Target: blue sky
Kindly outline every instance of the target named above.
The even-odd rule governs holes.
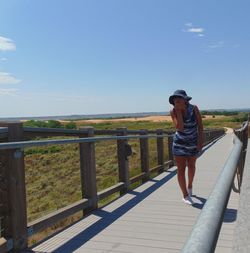
[[[250,0],[211,0],[207,1],[193,0],[47,0],[0,0],[0,117],[59,115],[167,111],[171,108],[167,98],[177,89],[185,89],[200,109],[209,109],[250,108],[250,49],[249,16]]]

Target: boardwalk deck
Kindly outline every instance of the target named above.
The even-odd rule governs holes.
[[[197,171],[194,186],[194,195],[193,199],[197,203],[193,206],[188,206],[181,202],[181,194],[177,184],[176,171],[176,167],[171,168],[168,172],[163,173],[108,205],[94,212],[84,219],[33,248],[35,252],[56,252],[61,253],[68,252],[101,253],[114,252],[112,253],[133,252],[153,253],[179,252],[188,236],[206,200],[207,199],[226,160],[229,155],[233,145],[233,134],[227,134],[207,149],[197,162]],[[217,246],[216,253],[231,252],[233,233],[237,211],[238,201],[238,194],[232,193],[223,223],[222,230]]]

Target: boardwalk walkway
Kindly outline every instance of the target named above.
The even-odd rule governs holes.
[[[107,206],[92,213],[92,214],[32,249],[36,252],[49,252],[64,253],[68,252],[101,253],[114,252],[118,253],[133,252],[153,253],[179,252],[188,236],[208,196],[216,181],[223,166],[233,147],[233,134],[227,134],[207,149],[197,162],[197,171],[194,186],[194,201],[197,203],[193,206],[188,206],[181,202],[182,197],[177,183],[176,172],[176,167],[171,168],[168,172],[165,172],[115,201]],[[216,252],[231,252],[233,234],[238,204],[238,194],[232,193],[223,223],[222,230],[217,246]]]

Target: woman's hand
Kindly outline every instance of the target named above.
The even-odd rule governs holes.
[[[181,111],[185,110],[185,108],[182,103],[175,103],[174,107],[176,111]]]
[[[202,151],[202,144],[199,142],[197,146],[197,149],[199,152]]]
[[[185,111],[186,107],[186,104],[184,99],[180,98],[175,98],[174,101],[174,107],[176,111],[181,111],[181,112]]]

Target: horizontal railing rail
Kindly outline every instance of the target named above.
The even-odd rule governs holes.
[[[188,253],[192,252],[197,253],[210,253],[214,252],[218,238],[224,215],[230,195],[235,174],[240,158],[242,154],[242,149],[243,145],[241,140],[235,135],[234,138],[234,146],[232,151],[216,183],[214,188],[206,202],[194,227],[182,250],[182,253]],[[248,126],[248,122],[246,122],[243,128],[239,131],[244,131]]]
[[[86,130],[82,129],[73,129],[55,128],[51,128],[31,127],[23,127],[24,135],[27,138],[38,137],[42,137],[47,136],[45,137],[62,136],[78,136],[82,134],[86,134]],[[122,130],[114,129],[106,129],[102,130],[98,129],[95,129],[94,132],[95,135],[116,135],[122,132]],[[127,134],[140,134],[144,131],[142,130],[127,130]],[[148,130],[149,135],[150,134],[155,134],[158,132],[155,130]],[[173,132],[174,131],[169,131],[163,130],[163,134],[172,134]]]
[[[29,147],[33,147],[51,145],[73,144],[76,143],[93,143],[102,141],[119,140],[138,139],[159,138],[159,135],[144,135],[138,136],[134,135],[130,136],[131,135],[125,135],[127,136],[122,136],[102,137],[87,137],[75,139],[65,139],[49,140],[29,141],[23,141],[7,143],[0,143],[0,149],[5,149],[3,150],[10,149],[21,149]],[[162,138],[172,136],[170,135],[161,135],[160,137]]]

